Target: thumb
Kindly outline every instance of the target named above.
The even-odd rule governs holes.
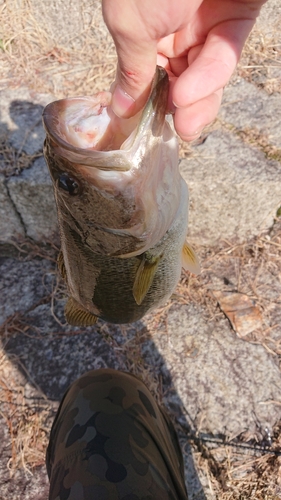
[[[130,117],[137,113],[145,104],[149,95],[152,80],[155,74],[157,57],[157,41],[152,39],[147,32],[141,16],[135,10],[130,8],[130,4],[125,4],[117,0],[103,0],[103,17],[112,36],[115,44],[118,58],[118,62],[115,82],[113,84],[111,90],[113,94],[112,103],[112,109],[118,116],[126,118]]]
[[[142,109],[146,102],[150,93],[151,85],[156,70],[157,52],[157,48],[156,43],[143,43],[137,44],[131,40],[123,40],[115,41],[118,58],[118,63],[115,81],[111,89],[113,94],[112,101],[112,108],[115,114],[121,117],[128,118],[132,116]]]

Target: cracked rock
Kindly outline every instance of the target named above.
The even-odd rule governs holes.
[[[25,311],[40,301],[46,294],[49,289],[50,293],[50,284],[52,281],[54,273],[54,264],[46,260],[19,261],[12,258],[0,258],[0,294],[1,298],[0,307],[0,325],[10,316],[16,312]]]
[[[235,242],[241,242],[252,236],[258,235],[262,230],[268,229],[273,223],[277,208],[281,205],[281,187],[280,162],[267,159],[262,152],[245,144],[237,137],[229,132],[215,131],[208,136],[204,143],[196,147],[197,155],[181,161],[180,166],[181,172],[189,187],[190,201],[188,239],[192,242],[203,245],[213,245],[221,239],[235,238]]]
[[[177,392],[176,405],[183,406],[190,423],[200,431],[214,434],[223,433],[232,437],[247,431],[256,434],[256,421],[264,428],[271,429],[280,420],[280,406],[275,403],[281,400],[281,374],[272,357],[262,346],[245,342],[233,333],[227,320],[221,319],[215,323],[204,318],[204,311],[201,307],[190,305],[175,306],[168,315],[168,334],[154,332],[152,341],[147,342],[143,347],[145,358],[158,369],[157,364],[161,363],[161,356],[166,366],[162,367],[164,378],[167,370]],[[168,395],[166,399],[169,406],[174,403]]]
[[[269,143],[280,148],[281,140],[281,95],[277,93],[270,95],[263,91],[258,89],[255,85],[249,83],[242,78],[236,84],[226,86],[224,93],[222,105],[218,116],[228,123],[233,125],[239,129],[252,128],[256,130],[262,135],[267,136]]]
[[[40,305],[30,313],[29,318],[34,325],[40,324],[37,331],[41,333],[30,337],[18,335],[9,340],[6,349],[20,358],[26,369],[36,383],[50,399],[60,400],[69,385],[88,370],[108,367],[115,369],[125,369],[125,359],[121,356],[111,347],[104,340],[95,328],[75,335],[75,328],[69,328],[70,335],[55,334],[59,328],[51,314],[50,305]],[[46,324],[44,318],[48,318]]]
[[[37,241],[45,242],[50,240],[58,242],[58,235],[57,216],[52,183],[43,157],[39,157],[30,168],[23,171],[20,176],[10,178],[7,182],[9,192],[17,211],[20,215],[26,231],[26,235]]]
[[[0,242],[6,242],[14,238],[16,239],[25,235],[24,227],[9,195],[6,185],[4,176],[0,174],[0,219],[1,223],[0,228],[1,228],[0,235]]]

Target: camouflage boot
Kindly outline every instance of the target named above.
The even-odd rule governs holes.
[[[187,495],[184,480],[183,460],[175,431],[169,419],[159,407],[142,381],[130,374],[109,369],[101,369],[88,372],[81,377],[68,389],[61,403],[52,427],[46,459],[48,473],[50,481],[50,491],[49,500],[136,500],[141,499],[166,500],[187,499]]]

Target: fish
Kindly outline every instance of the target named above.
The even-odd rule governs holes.
[[[166,113],[169,85],[168,75],[163,68],[157,67],[148,101],[141,112],[129,119],[118,118],[112,111],[110,106],[112,96],[111,92],[100,92],[92,96],[61,99],[48,104],[43,111],[43,123],[46,133],[44,153],[54,188],[61,244],[61,249],[58,259],[58,268],[67,285],[69,297],[65,307],[65,318],[68,323],[75,326],[91,326],[99,319],[118,324],[135,322],[154,309],[164,304],[172,294],[180,278],[182,267],[196,274],[200,272],[198,257],[186,240],[188,221],[188,187],[179,170],[179,152],[178,139],[172,124],[172,120]]]

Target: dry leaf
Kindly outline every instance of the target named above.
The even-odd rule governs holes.
[[[231,322],[233,328],[240,336],[244,336],[262,327],[262,316],[259,308],[255,305],[254,301],[244,294],[236,292],[229,292],[213,291],[214,294],[219,303],[221,309]]]

